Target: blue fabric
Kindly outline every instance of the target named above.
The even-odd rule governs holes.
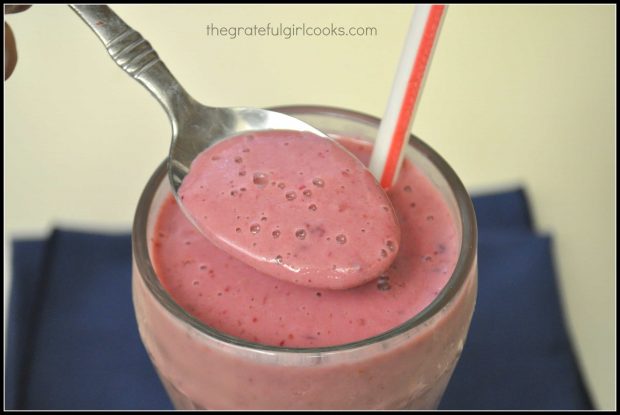
[[[55,230],[48,240],[18,240],[13,242],[13,275],[6,357],[6,409],[172,409],[171,405],[140,341],[131,303],[131,252],[129,235],[107,235],[61,230]],[[591,404],[581,379],[564,325],[556,284],[551,238],[533,231],[525,192],[516,190],[474,197],[479,227],[479,294],[470,332],[459,363],[439,409],[592,409]]]
[[[523,190],[473,197],[479,227],[479,289],[476,307],[463,353],[439,409],[574,410],[593,408],[582,381],[564,323],[554,269],[552,240],[549,236],[537,234],[533,229],[526,196]]]
[[[7,392],[6,407],[17,409],[63,409],[67,410],[88,409],[171,409],[172,407],[140,341],[131,298],[131,248],[129,235],[106,235],[56,230],[46,242],[18,241],[13,244],[14,283],[12,293],[8,337],[7,361],[12,364],[7,373]],[[35,265],[37,258],[41,264]]]

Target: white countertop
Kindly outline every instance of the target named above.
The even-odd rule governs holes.
[[[454,6],[448,10],[413,130],[446,158],[472,192],[521,185],[528,191],[537,230],[551,234],[568,326],[589,388],[598,409],[615,408],[615,106],[616,77],[615,6]],[[5,254],[11,237],[23,235],[43,235],[56,225],[128,231],[139,194],[152,171],[167,154],[170,132],[167,118],[157,102],[138,84],[116,67],[94,35],[67,6],[35,5],[30,11],[6,17],[17,38],[19,60],[15,73],[5,84]],[[175,76],[197,100],[216,106],[269,106],[291,104],[318,104],[348,108],[382,117],[413,6],[237,5],[137,6],[118,5],[112,8],[148,39]],[[377,36],[339,37],[219,37],[207,35],[207,27],[268,25],[375,26]],[[5,261],[5,288],[10,282]]]

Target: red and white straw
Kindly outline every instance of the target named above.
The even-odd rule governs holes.
[[[404,154],[404,150],[426,74],[431,58],[433,49],[445,10],[447,6],[422,4],[415,6],[409,30],[399,64],[386,110],[380,126],[378,134],[371,157],[369,168],[384,189],[390,188],[398,175]]]

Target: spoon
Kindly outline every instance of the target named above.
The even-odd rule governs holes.
[[[164,108],[172,124],[172,137],[169,155],[169,178],[173,192],[178,204],[183,208],[183,204],[178,195],[178,190],[189,170],[192,162],[198,154],[223,138],[239,135],[247,131],[270,130],[286,130],[307,131],[324,138],[328,138],[325,134],[298,119],[278,112],[246,107],[219,108],[203,105],[191,97],[173,76],[148,41],[128,25],[107,6],[103,5],[69,5],[95,33],[102,42],[114,61],[126,72],[148,89]],[[191,215],[184,209],[187,217],[196,225]]]
[[[334,140],[300,120],[278,112],[246,107],[219,108],[203,105],[191,97],[176,80],[147,41],[137,32],[132,29],[108,7],[103,5],[71,5],[71,7],[98,36],[115,62],[126,72],[149,90],[165,109],[172,126],[172,138],[168,162],[168,173],[173,195],[187,219],[210,241],[247,264],[277,278],[298,284],[322,288],[346,289],[365,283],[381,274],[394,258],[400,235],[397,219],[387,196],[361,162]],[[294,167],[295,173],[289,171],[287,176],[290,186],[300,166],[304,166],[309,150],[318,149],[331,157],[320,173],[325,176],[317,186],[315,197],[323,202],[320,209],[324,212],[338,208],[335,213],[312,218],[312,206],[301,208],[291,203],[278,216],[297,221],[296,237],[282,233],[281,245],[257,247],[255,240],[237,238],[242,229],[236,225],[223,228],[224,218],[236,209],[248,209],[247,218],[262,204],[265,211],[273,207],[273,200],[286,200],[274,193],[275,186],[264,193],[260,187],[243,188],[250,202],[233,204],[227,199],[210,198],[209,214],[219,212],[220,220],[208,221],[194,214],[196,206],[183,202],[184,180],[195,183],[190,167],[208,151],[227,148],[218,144],[247,136],[249,132],[265,133],[267,129],[272,133],[281,132],[297,137],[287,151],[288,165]],[[357,221],[373,207],[379,210],[377,220],[360,231]],[[270,160],[273,137],[254,150],[263,155],[256,159],[260,165]],[[231,173],[230,167],[223,171],[216,168],[208,176],[209,181],[216,181]],[[335,234],[316,241],[316,234],[321,234],[331,218]],[[320,197],[323,179],[329,176],[329,185],[338,187]],[[300,192],[299,203],[308,191],[300,181],[295,189]],[[343,174],[354,179],[345,194]],[[289,157],[293,144],[301,146],[294,160]],[[359,246],[372,247],[370,255],[362,255]],[[287,163],[276,163],[270,170],[277,171]],[[303,216],[291,214],[295,209],[304,211]],[[288,249],[280,255],[274,249]],[[290,190],[284,194],[291,202]],[[339,197],[343,199],[339,205],[334,201]],[[291,223],[282,223],[282,229]],[[348,212],[341,216],[340,209]],[[342,222],[343,215],[350,218]],[[315,168],[311,163],[307,169]]]

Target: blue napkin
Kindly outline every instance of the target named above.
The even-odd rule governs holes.
[[[552,241],[549,236],[537,234],[533,228],[525,191],[519,189],[502,193],[473,197],[479,232],[479,287],[476,307],[463,352],[439,409],[512,410],[582,410],[593,408],[580,375],[564,323],[553,262]]]
[[[13,242],[13,277],[7,342],[5,399],[7,409],[172,409],[171,405],[140,341],[131,303],[131,251],[129,234],[107,235],[56,229],[47,240],[17,240]],[[533,231],[525,193],[518,189],[474,198],[479,228],[479,295],[469,335],[461,358],[439,409],[592,409],[591,404],[580,375],[564,325],[555,278],[551,238],[538,235]]]

